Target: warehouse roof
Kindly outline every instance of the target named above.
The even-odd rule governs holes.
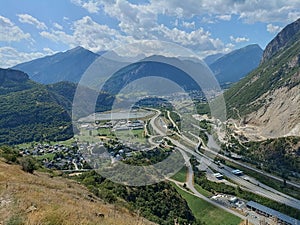
[[[280,220],[293,225],[298,224],[300,224],[300,221],[296,219],[286,215],[277,211],[260,204],[253,201],[249,201],[247,204],[248,207],[254,208],[269,215],[273,215],[271,216],[276,217]]]

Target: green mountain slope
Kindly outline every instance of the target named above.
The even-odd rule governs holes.
[[[53,140],[63,140],[73,136],[73,130],[70,115],[65,107],[67,104],[65,98],[55,93],[50,91],[44,86],[29,80],[28,75],[20,71],[0,69],[0,143],[13,144],[32,141]]]
[[[256,102],[255,101],[268,92],[271,92],[279,88],[287,87],[289,89],[299,85],[300,81],[299,73],[300,63],[300,32],[299,32],[291,38],[283,49],[278,52],[269,60],[260,65],[260,67],[255,70],[242,80],[235,85],[225,93],[226,102],[228,106],[228,112],[230,117],[237,117],[237,109],[241,116],[245,115],[254,111],[263,106],[268,100]]]

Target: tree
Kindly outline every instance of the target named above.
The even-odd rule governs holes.
[[[23,171],[30,173],[33,173],[36,168],[36,164],[33,158],[29,157],[24,157],[19,159],[19,163],[21,166]]]

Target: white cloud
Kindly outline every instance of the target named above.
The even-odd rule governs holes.
[[[87,0],[89,1],[81,0],[71,0],[72,3],[77,5],[80,6],[88,11],[88,12],[93,13],[98,13],[100,4],[100,2],[95,0]]]
[[[28,14],[18,14],[19,20],[21,23],[25,23],[33,25],[35,25],[37,29],[45,30],[47,29],[47,25],[46,27],[45,23],[39,21],[39,20]]]
[[[51,40],[55,42],[60,42],[68,45],[72,47],[75,43],[73,36],[65,33],[64,31],[59,31],[55,30],[57,31],[50,31],[52,32],[44,31],[40,32],[40,34],[41,36]]]
[[[72,26],[73,33],[68,34],[63,31],[53,30],[50,32],[44,31],[40,33],[40,35],[55,42],[61,42],[72,47],[80,45],[81,46],[95,52],[102,50],[110,50],[118,46],[134,42],[137,40],[158,40],[172,42],[188,48],[192,49],[199,54],[203,54],[204,52],[220,50],[221,51],[224,46],[221,40],[212,38],[210,33],[201,28],[189,32],[176,28],[171,29],[164,25],[163,24],[159,25],[155,23],[154,25],[144,29],[143,31],[134,29],[130,26],[124,27],[123,32],[111,28],[106,25],[99,24],[92,20],[89,16],[86,16],[81,19],[74,22]],[[134,20],[137,18],[131,18]],[[125,26],[124,22],[123,26]]]
[[[195,21],[191,22],[187,22],[183,21],[182,24],[183,27],[190,29],[195,29]]]
[[[58,52],[56,51],[55,51],[49,48],[43,48],[43,51],[46,52],[44,53],[48,55],[52,55]]]
[[[279,33],[277,32],[281,31],[282,27],[271,24],[268,24],[267,27],[267,31],[271,33]]]
[[[97,12],[101,9],[109,16],[119,21],[118,25],[121,31],[98,28],[103,32],[111,33],[118,32],[110,37],[105,36],[105,40],[112,40],[108,43],[98,40],[99,34],[95,30],[90,34],[96,38],[92,39],[87,38],[85,45],[94,48],[98,45],[103,46],[113,46],[117,43],[125,43],[134,40],[150,39],[175,42],[185,47],[190,47],[198,52],[209,51],[226,51],[233,46],[226,46],[217,38],[213,38],[210,33],[206,33],[202,28],[195,30],[196,24],[196,19],[202,23],[215,23],[221,20],[226,21],[231,20],[233,15],[240,18],[244,22],[248,23],[272,21],[277,21],[286,22],[297,16],[300,8],[300,1],[290,0],[279,0],[275,1],[269,0],[217,0],[213,1],[209,0],[174,0],[170,1],[152,0],[142,3],[132,3],[126,0],[70,0],[75,4],[85,8],[91,12]],[[174,21],[175,28],[171,29],[166,24],[159,24],[159,15],[174,16],[176,17]],[[233,43],[247,42],[250,39],[246,37],[230,37]],[[75,36],[80,36],[87,28],[82,27],[83,31],[77,30]],[[94,10],[89,10],[88,5],[94,6]],[[192,22],[178,22],[185,21],[190,18]],[[186,31],[186,29],[193,29],[193,31]],[[74,37],[77,43],[79,38]],[[182,29],[178,28],[179,25]]]
[[[55,22],[53,24],[54,27],[60,30],[63,30],[63,26]]]
[[[8,42],[19,41],[23,39],[28,39],[31,37],[29,33],[25,33],[17,26],[12,23],[8,18],[1,16],[0,17],[0,41]]]
[[[229,16],[236,15],[248,23],[263,22],[291,22],[298,18],[299,16],[300,1],[294,0],[275,0],[277,1],[269,0],[217,0],[213,1],[209,0],[184,0],[186,1],[178,0],[167,1],[155,0],[150,0],[151,6],[148,6],[164,14],[190,18],[196,15],[199,16],[205,16],[210,15],[213,17],[220,19],[229,19]],[[208,21],[214,21],[213,19]]]
[[[139,39],[144,38],[152,39],[156,38],[150,34],[153,28],[157,27],[157,19],[158,15],[156,11],[155,11],[148,5],[138,5],[132,4],[124,0],[118,0],[112,3],[109,1],[105,1],[104,6],[104,11],[110,16],[120,21],[119,26],[121,30],[129,35],[133,36],[135,38]]]
[[[20,63],[28,61],[45,56],[49,54],[51,54],[54,52],[50,49],[45,49],[44,52],[29,52],[31,53],[25,52],[20,52],[14,48],[6,46],[4,47],[0,47],[0,57],[1,59],[0,64],[0,68],[8,68]]]
[[[70,47],[81,46],[95,52],[102,50],[106,50],[114,48],[123,43],[126,43],[133,39],[130,37],[122,36],[117,30],[110,28],[106,25],[102,25],[95,22],[88,16],[83,17],[83,18],[78,20],[73,23],[72,28],[73,32],[70,34],[68,34],[63,31],[57,30],[53,30],[50,32],[44,31],[40,32],[40,35],[55,42],[60,42],[69,45]]]
[[[226,21],[230,21],[231,19],[231,15],[230,14],[228,15],[221,15],[217,16],[218,19]]]
[[[247,0],[213,0],[215,1],[207,0],[184,0],[186,1],[178,0],[165,1],[157,0],[149,0],[149,3],[137,4],[132,4],[124,0],[71,0],[73,3],[86,9],[91,13],[98,12],[103,5],[105,13],[114,17],[118,18],[118,15],[115,15],[120,5],[127,6],[128,11],[125,13],[131,14],[133,10],[139,9],[139,11],[151,12],[156,15],[161,14],[173,16],[180,18],[191,18],[195,16],[205,16],[209,15],[213,17],[208,21],[214,21],[214,19],[225,20],[230,20],[232,15],[236,15],[248,23],[263,22],[267,23],[276,22],[283,22],[287,23],[295,20],[300,17],[299,7],[300,9],[300,1],[294,0]],[[157,17],[153,17],[154,21]]]
[[[86,16],[81,19],[74,22],[74,29],[73,38],[77,45],[80,45],[93,51],[98,51],[106,49],[110,49],[116,46],[116,44],[122,40],[122,37],[118,31],[110,28],[106,25],[99,24],[93,21],[90,17]]]
[[[232,36],[230,36],[230,40],[236,43],[247,42],[251,39],[244,37],[236,37],[236,38]]]
[[[203,54],[204,51],[213,50],[219,49],[222,48],[223,44],[220,39],[214,39],[212,38],[210,33],[206,31],[202,28],[189,32],[181,30],[177,28],[170,29],[164,25],[160,25],[157,29],[158,34],[160,34],[160,36],[159,40],[174,42],[181,45],[185,47],[188,47],[200,54]]]

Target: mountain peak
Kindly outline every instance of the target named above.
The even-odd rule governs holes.
[[[35,81],[45,84],[55,83],[61,81],[65,81],[78,82],[85,71],[95,60],[99,55],[88,50],[80,46],[74,48],[64,52],[60,52],[53,55],[48,56],[31,61],[20,64],[13,67],[15,69],[21,70],[28,73],[29,77]]]
[[[300,32],[300,17],[299,19],[292,23],[286,26],[283,30],[279,32],[275,38],[268,44],[263,54],[263,57],[261,63],[263,63],[270,59],[273,56],[281,49],[287,46],[289,41],[298,33]]]
[[[76,47],[66,51],[65,53],[73,54],[80,53],[78,54],[85,52],[87,52],[97,55],[97,54],[81,46],[78,46]]]

